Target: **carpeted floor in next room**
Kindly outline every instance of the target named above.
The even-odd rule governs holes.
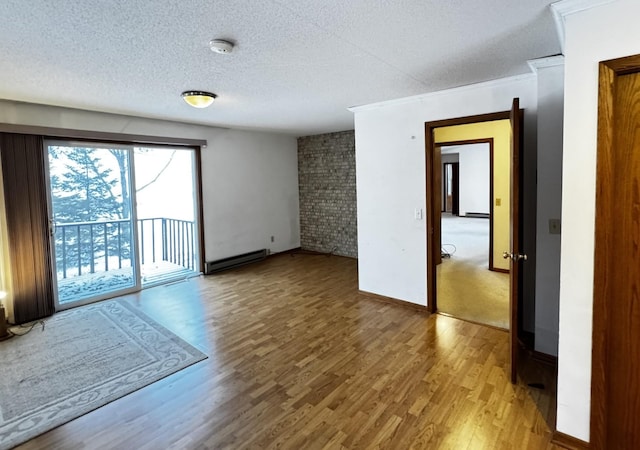
[[[509,329],[509,275],[488,270],[489,219],[459,217],[442,213],[442,242],[444,250],[452,254],[451,258],[443,258],[443,263],[437,266],[437,301],[439,311],[459,318],[506,329]],[[451,246],[446,244],[455,244],[455,249]]]

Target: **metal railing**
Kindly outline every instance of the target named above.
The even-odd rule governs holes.
[[[63,278],[91,273],[132,267],[132,221],[128,219],[117,220],[65,223],[55,225],[55,249],[57,270]],[[195,222],[168,218],[146,218],[137,220],[138,244],[141,265],[163,261],[169,262],[190,270],[196,270]]]

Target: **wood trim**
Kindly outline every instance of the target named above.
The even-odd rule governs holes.
[[[489,196],[490,214],[489,221],[490,219],[489,240],[489,270],[494,270],[494,223],[494,209],[495,205],[494,196],[494,177],[495,173],[494,166],[494,138],[490,138],[490,143],[489,141],[490,149],[490,192]]]
[[[640,55],[636,55],[632,56],[626,57],[621,58],[613,59],[601,62],[601,70],[604,66],[609,69],[617,76],[635,73],[640,71]]]
[[[553,366],[557,368],[558,363],[558,359],[557,356],[550,355],[545,353],[533,350],[532,352],[531,350],[531,355],[534,360]]]
[[[437,312],[436,279],[436,268],[434,254],[434,238],[435,217],[438,212],[434,211],[435,200],[434,177],[433,173],[434,167],[433,154],[436,145],[433,132],[436,128],[456,125],[460,125],[490,121],[509,119],[511,115],[511,111],[500,112],[477,115],[427,122],[425,122],[425,139],[426,189],[427,249],[427,298],[428,308],[432,314]]]
[[[595,240],[594,260],[607,262],[616,257],[616,249],[611,242],[612,221],[616,216],[617,203],[613,190],[608,188],[610,181],[615,179],[615,168],[612,163],[615,159],[616,150],[614,132],[615,127],[614,106],[616,80],[619,76],[640,72],[640,55],[606,61],[599,63],[598,120],[596,193]],[[607,448],[608,416],[608,401],[606,384],[608,368],[607,359],[607,350],[609,338],[609,313],[610,289],[615,289],[611,282],[611,276],[605,263],[602,268],[594,271],[592,345],[590,437],[592,448],[603,449]]]
[[[491,266],[489,270],[496,272],[508,274],[510,273],[510,270],[506,269],[498,268],[493,267],[492,269]]]
[[[280,252],[270,253],[267,256],[268,258],[280,255],[284,255],[289,254],[293,256],[293,255],[297,254],[302,251],[302,247],[296,247],[291,249]]]
[[[431,127],[434,128],[446,127],[456,125],[460,125],[483,122],[501,120],[505,119],[509,119],[510,115],[510,111],[501,111],[503,112],[490,113],[463,117],[457,118],[440,120],[436,121],[428,122]]]
[[[551,443],[567,449],[574,450],[578,450],[589,449],[591,448],[590,444],[586,442],[571,436],[565,434],[556,430],[553,432],[552,437]]]
[[[434,255],[435,250],[434,245],[435,239],[434,230],[437,212],[435,209],[436,202],[434,197],[439,190],[434,189],[434,159],[435,145],[434,132],[435,126],[428,122],[425,122],[425,151],[426,173],[426,184],[425,188],[426,194],[426,235],[427,278],[427,284],[426,288],[427,294],[427,304],[428,310],[432,313],[437,313],[436,282],[436,267]]]
[[[598,180],[611,180],[615,178],[610,162],[613,158],[614,148],[614,139],[613,135],[614,121],[613,105],[616,73],[606,62],[599,64],[598,124],[596,195],[595,243],[594,261],[608,261],[610,252],[607,243],[609,239],[608,233],[610,216],[607,212],[614,203],[610,190],[603,189]],[[595,448],[604,449],[606,445],[607,421],[606,372],[606,359],[608,310],[606,300],[608,292],[606,270],[595,270],[594,275],[594,286],[592,340],[591,410],[590,425],[591,440]]]
[[[194,147],[194,160],[195,168],[194,168],[196,179],[196,193],[198,209],[197,216],[199,223],[198,229],[199,239],[199,272],[204,273],[205,263],[206,260],[205,255],[205,243],[204,220],[203,193],[202,179],[203,177],[201,155],[201,146]]]
[[[359,289],[359,293],[368,298],[381,302],[414,310],[423,313],[428,313],[430,312],[428,307],[422,305],[416,304],[402,300],[380,295],[365,291]]]
[[[521,131],[523,120],[522,111],[519,107],[519,98],[514,98],[510,115],[511,135],[510,208],[510,252],[516,255],[521,254],[520,241],[521,237],[520,228],[521,224],[520,217],[521,194],[520,189],[521,176],[520,153],[523,137]],[[518,348],[518,342],[521,329],[520,315],[522,310],[519,305],[522,300],[521,291],[521,280],[520,261],[512,259],[510,263],[510,342],[511,380],[513,384],[517,384]]]
[[[449,141],[435,141],[436,146],[448,146],[467,145],[474,144],[489,143],[489,142],[493,143],[494,138],[493,137],[489,138],[482,138],[465,140]],[[436,127],[439,128],[441,127]]]
[[[151,136],[94,131],[69,129],[26,125],[0,123],[0,132],[9,133],[15,133],[27,135],[38,135],[47,138],[60,138],[93,141],[102,141],[114,143],[127,144],[164,145],[196,147],[207,147],[207,141],[203,140],[179,138]]]
[[[449,146],[464,145],[480,144],[489,143],[490,160],[490,175],[489,173],[490,185],[489,200],[490,206],[489,223],[490,227],[489,232],[489,270],[494,270],[494,260],[493,256],[494,250],[494,137],[489,138],[483,138],[457,141],[435,142],[435,145],[439,147]],[[440,230],[440,227],[435,226],[434,230]],[[441,217],[441,214],[436,213],[435,215]],[[499,269],[495,271],[500,271],[505,269]],[[434,220],[439,220],[437,216]]]
[[[433,207],[434,211],[434,220],[433,237],[434,235],[433,252],[434,264],[439,266],[442,262],[442,236],[441,231],[442,201],[441,192],[442,180],[443,174],[441,170],[442,164],[442,156],[441,147],[436,144],[434,148],[433,157],[433,166],[434,170],[433,175],[434,197],[433,195],[434,203]]]

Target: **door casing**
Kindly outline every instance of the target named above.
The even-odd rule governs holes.
[[[640,444],[640,392],[638,388],[638,376],[640,369],[637,356],[640,351],[640,321],[637,315],[639,258],[637,247],[640,225],[638,221],[640,173],[640,136],[640,55],[628,57],[601,62],[599,67],[598,132],[597,150],[594,293],[593,306],[590,440],[591,448],[598,449],[621,448],[637,448]]]
[[[440,248],[438,244],[440,233],[440,222],[441,208],[439,204],[441,200],[440,179],[441,174],[438,149],[440,145],[435,143],[434,136],[434,129],[442,127],[508,119],[513,121],[513,110],[506,111],[442,120],[425,123],[426,171],[427,252],[427,287],[428,309],[433,313],[437,312],[436,266],[440,256]],[[510,338],[511,381],[515,384],[517,377],[517,366],[518,330],[522,330],[521,315],[518,314],[522,281],[521,277],[516,273],[516,283],[511,282],[512,288],[510,306],[511,313],[509,322]],[[523,120],[523,111],[517,107],[518,130]],[[520,148],[522,134],[520,129],[516,151]],[[511,202],[520,202],[519,194],[516,190],[516,197],[512,197]],[[516,222],[515,227],[519,229],[520,223]],[[511,224],[513,238],[514,223]],[[516,230],[516,240],[520,234]],[[519,217],[519,211],[516,215],[516,221]],[[514,98],[514,106],[518,105]],[[516,170],[520,170],[519,163]],[[512,268],[512,281],[514,276]]]
[[[436,147],[456,146],[474,144],[481,144],[485,143],[489,145],[489,181],[490,179],[489,194],[490,213],[489,222],[489,270],[508,273],[508,270],[499,269],[494,267],[494,216],[493,212],[494,182],[494,140],[491,136],[490,138],[484,138],[458,141],[440,142],[435,143]],[[434,245],[440,248],[440,226],[436,226],[439,232],[435,237],[436,240]],[[436,210],[434,220],[438,223],[441,219],[441,215]],[[454,215],[459,215],[459,204],[454,204]],[[438,180],[434,180],[435,184],[438,185]]]

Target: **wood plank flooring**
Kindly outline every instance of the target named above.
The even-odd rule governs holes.
[[[232,271],[147,290],[127,297],[137,307],[209,355],[208,359],[23,444],[20,449],[74,449],[93,448],[142,449],[270,449],[381,449],[552,449],[549,425],[554,408],[551,370],[530,361],[518,386],[510,385],[507,372],[508,333],[440,315],[431,315],[375,300],[358,292],[356,261],[349,258],[285,254]],[[546,382],[547,390],[526,387],[528,382]]]

